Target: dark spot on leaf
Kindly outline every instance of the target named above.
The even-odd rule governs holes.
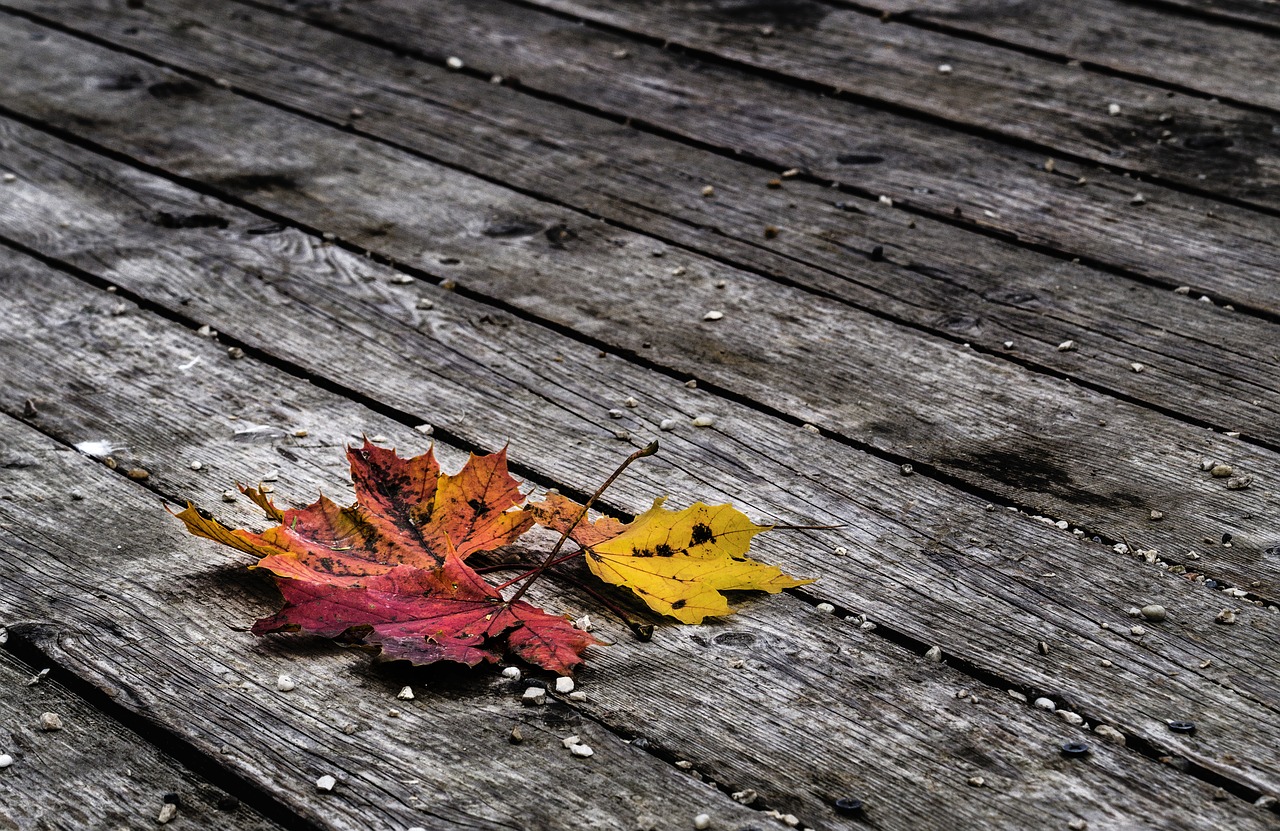
[[[153,221],[159,227],[171,229],[214,228],[224,229],[229,226],[229,222],[226,218],[212,214],[198,214],[180,215],[167,212],[159,212],[154,216]]]
[[[678,610],[683,608],[688,604],[684,599],[680,599],[673,602],[671,606],[673,610]]]
[[[149,94],[162,100],[180,97],[191,97],[199,94],[200,87],[189,81],[181,80],[164,81],[153,84],[148,87]]]
[[[632,556],[639,558],[646,558],[654,556],[654,551],[647,549],[638,549],[634,547],[632,549]]]
[[[475,513],[479,517],[483,517],[490,511],[490,507],[484,502],[478,499],[473,498],[473,499],[468,500],[468,505]]]
[[[715,536],[711,528],[707,525],[703,523],[696,523],[692,529],[692,542],[695,546],[707,543],[713,543],[715,540]]]
[[[654,552],[657,557],[670,557],[674,556],[674,551],[668,544],[664,543],[656,546]]]

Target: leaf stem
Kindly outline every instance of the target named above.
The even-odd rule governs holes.
[[[585,549],[579,548],[571,553],[560,557],[548,563],[542,564],[519,575],[503,583],[495,588],[496,591],[501,591],[515,583],[530,577],[540,569],[544,567],[548,569],[562,563],[575,558],[583,554]],[[512,564],[523,567],[528,564]],[[495,570],[500,567],[494,567]]]
[[[528,579],[515,593],[508,602],[513,603],[521,598],[528,589],[546,570],[553,562],[571,533],[586,516],[591,506],[603,493],[625,470],[629,465],[641,458],[654,455],[660,446],[656,440],[628,456],[585,503],[573,521],[565,528],[557,542],[540,565],[531,572]]]

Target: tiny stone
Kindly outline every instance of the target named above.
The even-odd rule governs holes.
[[[539,687],[528,687],[522,695],[522,703],[531,706],[543,705],[546,701],[546,689]]]
[[[783,179],[793,178],[799,175],[802,171],[798,168],[791,168],[782,172],[780,175]]]
[[[1053,524],[1060,530],[1067,530],[1070,524],[1064,520],[1059,520]]]
[[[815,610],[826,613],[832,613],[835,611],[835,607],[829,603],[820,603],[815,606]]]
[[[166,802],[162,806],[157,816],[157,822],[160,824],[166,824],[176,817],[178,810],[178,805],[174,803]]]
[[[1163,606],[1156,604],[1150,604],[1141,608],[1140,612],[1142,616],[1149,621],[1158,622],[1165,620],[1167,615],[1167,611]]]
[[[387,716],[390,718],[399,718],[401,715],[401,711],[395,708],[387,710]]]
[[[555,692],[562,695],[567,694],[573,691],[575,687],[575,682],[571,677],[565,676],[559,676],[555,682]]]
[[[346,735],[353,735],[357,732],[358,728],[356,724],[352,722],[347,722],[340,727],[341,731]]]
[[[401,700],[413,700],[415,697],[411,686],[405,686],[397,693],[397,698]]]
[[[501,673],[504,678],[514,681],[517,681],[521,678],[522,674],[521,670],[517,667],[512,666],[504,668]]]
[[[1066,710],[1057,710],[1056,713],[1062,720],[1072,725],[1077,726],[1082,725],[1085,719],[1077,713]]]
[[[287,692],[294,690],[297,686],[296,682],[289,674],[280,674],[276,681],[276,687],[278,691]]]
[[[1025,703],[1027,702],[1027,696],[1019,691],[1011,689],[1006,691],[1010,698]]]
[[[781,179],[776,178],[770,180],[766,183],[767,187],[771,189],[777,189],[782,187],[782,183]]]
[[[149,478],[150,472],[143,468],[131,468],[126,474],[129,478],[137,480],[144,480]]]
[[[304,438],[309,435],[309,431],[304,429],[294,430],[293,436],[296,438]]]
[[[770,225],[764,228],[763,234],[766,239],[772,239],[777,237],[779,233],[779,229],[775,226]]]
[[[860,630],[869,632],[874,630],[878,627],[874,622],[868,621],[863,621],[859,626]]]
[[[1233,625],[1236,621],[1236,613],[1230,609],[1222,609],[1215,618],[1215,622],[1224,625]]]
[[[568,695],[569,700],[576,702],[585,702],[588,698],[587,694],[583,691],[578,690],[570,693]]]
[[[941,662],[943,657],[942,651],[940,647],[935,645],[930,647],[927,651],[924,656],[926,660],[934,662]]]
[[[979,788],[985,786],[985,779],[980,776],[970,777],[967,781],[970,786]]]
[[[1112,744],[1123,746],[1127,742],[1124,734],[1112,726],[1103,724],[1099,724],[1094,728],[1094,732],[1103,740]]]
[[[432,435],[434,431],[432,424],[421,424],[414,427],[413,429],[425,435]]]
[[[703,317],[703,321],[716,321],[721,320],[724,316],[724,312],[717,310],[713,310],[705,313]]]
[[[63,728],[63,723],[61,719],[57,714],[50,712],[45,712],[40,716],[39,723],[40,729],[46,731],[55,731]]]
[[[509,742],[512,744],[519,744],[523,742],[524,738],[519,726],[518,725],[513,727],[509,735]]]
[[[914,472],[914,467],[910,464],[903,464],[900,468],[900,473],[904,476],[911,476]]]
[[[813,424],[809,423],[804,423],[801,428],[812,433],[820,433],[820,428]]]
[[[847,556],[848,552],[847,548],[843,546],[835,546],[833,552],[838,556]]]
[[[201,337],[208,338],[215,338],[218,333],[206,324],[198,327],[196,334]]]
[[[691,389],[697,389],[697,379],[692,379],[685,382],[684,387]]]
[[[1145,365],[1141,363],[1137,362],[1131,362],[1130,365],[1131,370],[1136,373],[1142,373],[1145,369]]]
[[[1077,343],[1073,340],[1068,340],[1061,343],[1057,347],[1057,351],[1061,352],[1074,351],[1077,349]]]
[[[1121,106],[1115,103],[1108,104],[1108,113],[1113,116],[1120,114],[1121,110]]]
[[[693,765],[692,761],[684,760],[678,760],[675,764],[677,767],[683,770],[688,770],[692,769]]]
[[[749,805],[756,801],[758,794],[753,788],[731,793],[731,798],[735,801],[745,805]]]
[[[622,403],[628,408],[635,408],[639,406],[638,400],[633,397],[629,397]]]
[[[1041,709],[1051,712],[1053,712],[1057,710],[1055,703],[1050,699],[1041,696],[1034,701],[1034,706]]]
[[[35,401],[29,398],[24,401],[23,410],[23,417],[29,419],[37,417],[38,413]]]
[[[1226,488],[1230,490],[1242,490],[1247,489],[1253,484],[1253,475],[1246,475],[1230,478],[1226,484]]]
[[[589,746],[585,744],[575,744],[569,749],[572,755],[583,758],[588,758],[594,755],[593,749]]]
[[[1163,519],[1164,515],[1163,511],[1155,510],[1153,509],[1150,513],[1149,519],[1153,521],[1158,521]]]
[[[715,195],[715,191],[714,187],[710,185],[707,185],[702,188],[701,193],[703,197],[711,197]]]
[[[420,310],[430,310],[434,308],[434,302],[432,299],[425,297],[421,297],[416,300],[415,307]]]
[[[953,70],[952,66],[948,64],[940,64],[937,68],[938,74],[950,74]]]
[[[878,199],[879,203],[887,206],[892,207],[893,203],[892,198],[886,195],[880,195]]]
[[[1068,828],[1072,831],[1087,831],[1088,827],[1088,822],[1083,819],[1074,819],[1068,823]]]
[[[609,417],[615,419],[619,419],[624,416],[624,412],[620,409],[611,409],[607,411]]]
[[[615,59],[621,60],[629,57],[630,52],[626,49],[620,48],[612,51],[611,56]]]
[[[1048,643],[1042,640],[1038,642],[1037,647],[1040,654],[1044,655],[1048,655],[1050,651],[1050,647]]]
[[[693,827],[701,831],[710,828],[712,823],[711,818],[708,814],[704,813],[695,816],[693,820]]]
[[[333,791],[338,781],[331,775],[326,774],[318,778],[315,783],[315,786],[318,791],[327,793]]]
[[[593,622],[590,615],[584,615],[572,622],[573,627],[582,631],[593,631]]]
[[[582,743],[580,737],[576,735],[572,735],[562,739],[562,746],[567,749]]]
[[[1130,200],[1130,204],[1139,205],[1145,204],[1146,201],[1144,196],[1140,192],[1132,196]]]
[[[12,173],[3,173],[3,179],[4,183],[13,183],[16,179],[16,175]]]
[[[1056,165],[1055,160],[1051,159],[1047,159],[1043,165],[1043,169],[1047,172],[1051,173],[1055,171]]]
[[[356,119],[363,117],[365,113],[363,109],[359,107],[352,107],[349,113],[351,118]]]
[[[1220,463],[1214,465],[1209,472],[1215,478],[1229,478],[1234,472],[1233,468],[1229,465]]]
[[[14,760],[12,756],[8,754],[0,754],[0,770],[7,768],[13,764]]]
[[[702,415],[693,419],[691,423],[693,427],[708,427],[713,425],[714,421],[713,417],[708,415]]]
[[[1274,809],[1279,800],[1275,796],[1267,795],[1261,796],[1253,803],[1255,807],[1266,809]]]
[[[189,465],[190,469],[197,471],[203,469],[203,464],[199,461],[192,461]]]
[[[687,269],[683,266],[679,266],[671,270],[671,276],[682,276],[687,273]]]
[[[1133,636],[1142,636],[1146,634],[1145,628],[1139,625],[1131,627],[1130,632]]]
[[[230,359],[237,360],[244,358],[245,354],[241,348],[236,346],[228,347],[227,353]]]
[[[451,56],[446,59],[446,64],[448,68],[456,71],[462,69],[464,66],[464,62],[459,58],[455,56]]]
[[[1190,286],[1180,286],[1174,289],[1174,293],[1182,295],[1189,295],[1191,290]]]
[[[720,289],[724,289],[727,285],[727,280],[720,280],[715,283],[715,288]]]
[[[665,419],[660,422],[659,427],[661,431],[673,431],[677,428],[678,424],[677,420],[673,419]]]

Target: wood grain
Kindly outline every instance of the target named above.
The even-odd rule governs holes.
[[[187,770],[45,674],[49,666],[31,667],[0,649],[0,753],[13,757],[12,765],[0,771],[0,823],[7,829],[30,830],[121,829],[154,829],[167,796],[180,805],[174,827],[215,827],[239,831],[266,831],[280,828],[223,791]],[[50,731],[41,728],[41,718],[46,712],[60,717],[62,728]],[[6,454],[18,452],[7,432],[3,441]]]
[[[780,170],[794,168],[875,201],[881,194],[914,214],[924,213],[972,230],[1020,240],[1023,245],[1129,273],[1171,289],[1180,286],[1274,316],[1280,309],[1270,278],[1280,264],[1276,249],[1277,219],[1089,165],[1053,158],[1054,171],[1046,171],[1046,154],[863,105],[721,63],[694,59],[630,37],[495,1],[417,3],[380,0],[333,14],[314,6],[302,7],[308,18],[440,63],[457,51],[474,70],[508,79],[509,84],[744,158],[762,160],[769,168],[747,191],[729,189],[711,203],[699,195],[703,185],[724,186],[717,170],[682,164],[677,174],[646,170],[639,187],[625,179],[613,186],[623,193],[649,190],[648,177],[683,188],[681,196],[661,208],[688,217],[704,232],[759,238],[764,223],[792,229],[791,211],[774,209],[764,221],[744,225],[719,213],[721,202],[771,204],[776,195],[760,187]],[[1241,130],[1213,122],[1192,98],[1158,96],[1142,105],[1142,128],[1115,129],[1118,141],[1137,142],[1141,131],[1153,142],[1165,128],[1162,115],[1207,133],[1222,132],[1241,142]],[[515,158],[546,177],[556,170],[588,192],[610,187],[613,167],[598,165],[583,173],[580,164],[538,163],[561,148],[582,153],[573,138],[581,123],[575,119],[551,139],[541,137]],[[518,140],[522,127],[502,120],[516,106],[507,98],[499,105],[483,103],[460,82],[442,82],[419,67],[407,81],[417,97],[442,83],[445,102],[463,101],[461,118],[485,132],[510,131]],[[1192,166],[1197,189],[1211,191],[1232,177],[1215,165],[1236,170],[1241,159],[1232,149],[1201,153]],[[388,130],[400,117],[383,83],[351,97],[373,120],[374,127],[355,122],[353,129]],[[95,29],[123,43],[146,36],[147,15],[138,11]],[[621,166],[641,139],[617,130],[602,145],[619,152]],[[1105,157],[1105,165],[1124,165],[1138,150],[1129,143]],[[1272,155],[1272,123],[1259,123],[1256,133]],[[572,117],[539,101],[535,109],[546,117]],[[864,204],[846,193],[827,197],[866,211]],[[248,79],[232,60],[222,69],[243,84]],[[1266,200],[1269,185],[1233,197]],[[214,55],[224,48],[211,36],[202,46]],[[321,60],[314,56],[302,63],[309,78]],[[916,218],[885,210],[901,226]],[[280,25],[256,12],[248,14],[262,25]],[[314,108],[322,99],[313,89],[305,100]],[[784,234],[762,246],[773,249],[789,237]],[[195,28],[182,36],[200,39],[207,32]],[[1158,143],[1156,152],[1186,155]],[[1132,201],[1139,192],[1146,201],[1139,208]],[[164,53],[184,64],[192,58]],[[255,72],[249,88],[263,83]],[[270,0],[284,10],[296,6]],[[256,65],[250,53],[238,58]]]
[[[43,41],[14,37],[10,101],[90,134],[94,139],[313,228],[335,228],[342,237],[461,283],[474,293],[678,376],[695,378],[888,455],[1116,541],[1132,537],[1180,562],[1194,550],[1197,568],[1271,598],[1280,564],[1261,554],[1280,533],[1280,515],[1270,481],[1277,467],[1276,454],[947,343],[653,241],[358,137],[350,136],[219,90],[202,88],[178,99],[157,99],[143,85],[108,100],[88,84],[134,72],[163,84],[164,73],[133,60],[49,33]],[[30,190],[32,214],[15,215],[11,234],[49,254],[95,269],[112,260],[111,278],[157,300],[170,297],[217,304],[226,312],[253,307],[233,299],[237,291],[199,271],[141,263],[155,255],[155,218],[166,209],[138,214],[139,203],[64,169]],[[272,323],[284,330],[262,339],[261,330],[242,337],[325,376],[333,367],[311,355],[307,329],[345,319],[350,301],[340,293],[323,298],[303,282],[287,287],[295,315]],[[65,212],[122,198],[128,213],[104,206],[92,209],[112,227],[128,219],[138,242],[122,245],[118,227],[96,251],[58,226]],[[1225,461],[1256,478],[1252,489],[1231,490],[1199,469],[1206,455]],[[58,65],[61,74],[22,72],[24,48],[46,56],[30,65]],[[543,231],[568,221],[576,239],[551,245]],[[265,323],[236,314],[214,324],[224,332]],[[369,339],[386,338],[380,311],[360,331]],[[1239,542],[1231,549],[1211,547],[1226,525]],[[727,310],[727,326],[701,320],[708,309]],[[222,275],[228,264],[204,261],[214,275]],[[1168,515],[1161,523],[1148,520],[1153,508]],[[112,165],[127,180],[138,174]],[[415,181],[410,191],[390,183]],[[510,235],[513,220],[525,231]],[[673,280],[673,265],[687,272]]]
[[[12,627],[69,668],[104,686],[125,685],[119,700],[184,735],[218,720],[223,764],[277,791],[300,791],[298,764],[347,772],[332,798],[291,793],[301,813],[331,828],[353,824],[345,803],[381,798],[370,817],[405,816],[432,826],[459,819],[451,810],[494,777],[509,789],[491,796],[526,828],[586,827],[588,820],[632,828],[624,809],[608,798],[594,800],[588,813],[554,814],[583,787],[578,770],[566,777],[557,738],[570,732],[583,734],[598,751],[614,733],[640,737],[666,761],[689,760],[697,771],[675,785],[699,795],[718,822],[734,828],[733,802],[696,781],[710,777],[725,790],[759,792],[755,807],[794,813],[809,827],[862,827],[831,812],[833,796],[858,795],[868,803],[865,820],[885,828],[1027,826],[1046,816],[1126,826],[1174,805],[1187,828],[1266,827],[1265,815],[1169,767],[1095,740],[1087,768],[1058,754],[1061,743],[1087,737],[1054,715],[1019,702],[942,664],[927,661],[788,596],[752,602],[741,617],[694,627],[662,628],[651,644],[638,644],[613,622],[600,618],[601,632],[613,645],[593,651],[579,679],[588,701],[531,713],[514,702],[519,692],[491,673],[370,671],[363,658],[304,638],[271,638],[255,643],[233,627],[261,613],[271,600],[261,583],[237,572],[238,558],[184,536],[143,487],[4,418],[0,425],[7,460],[30,460],[0,467],[0,513],[14,520],[0,553],[12,573],[26,574],[32,557],[63,565],[66,584],[38,591],[22,579],[4,611],[44,622]],[[20,340],[35,351],[14,367],[23,388],[47,379],[95,377],[86,365],[109,366],[110,381],[94,391],[70,384],[37,422],[64,441],[80,435],[110,435],[123,446],[120,459],[155,459],[148,484],[162,493],[186,492],[214,499],[227,473],[277,468],[281,487],[297,495],[318,488],[343,497],[348,490],[338,451],[346,424],[384,432],[386,442],[420,450],[427,440],[412,430],[249,359],[227,362],[217,344],[31,263],[11,259],[4,268],[22,301],[5,317],[3,355],[18,356]],[[259,409],[280,420],[306,417],[318,429],[309,435],[244,442],[234,438],[227,418],[262,419]],[[614,780],[646,793],[667,792],[633,753],[608,758]],[[270,772],[257,759],[275,759],[282,739],[299,742],[293,731],[315,737],[298,759]],[[47,324],[76,345],[24,337],[19,320]],[[94,619],[96,603],[84,594],[89,584],[112,601],[111,629]],[[529,738],[519,749],[496,750],[488,736],[503,736],[516,722]],[[277,667],[291,672],[301,685],[288,695],[267,691]],[[141,680],[131,642],[142,636],[153,663]],[[208,705],[210,695],[237,709],[240,720],[230,727]],[[582,599],[550,589],[543,601],[582,611]],[[545,766],[512,785],[514,759]],[[519,800],[537,784],[551,789],[532,811]],[[418,697],[410,704],[391,698],[401,683],[413,683]],[[681,827],[678,813],[648,817],[659,827]],[[462,459],[458,449],[437,444],[449,467]],[[360,725],[349,739],[340,728],[344,716]],[[75,531],[89,523],[101,528],[91,540]],[[183,463],[192,458],[208,460],[200,472]],[[160,695],[146,681],[168,679]],[[180,368],[199,357],[202,371]]]
[[[731,264],[822,293],[935,334],[1087,383],[1199,423],[1210,423],[1280,447],[1280,358],[1257,345],[1280,340],[1276,326],[1087,267],[1070,264],[921,217],[906,225],[898,212],[867,199],[834,200],[828,188],[795,178],[777,190],[762,186],[762,169],[652,135],[621,129],[611,121],[544,102],[292,20],[233,13],[187,0],[155,0],[123,19],[101,0],[59,3],[59,19],[99,35],[129,23],[116,42],[294,107],[555,202],[616,222]],[[1089,343],[1090,360],[1056,347],[1072,339]],[[761,240],[761,228],[784,221],[786,232],[771,241]],[[702,197],[698,181],[716,182],[714,198]],[[360,101],[362,116],[352,120],[352,101]]]

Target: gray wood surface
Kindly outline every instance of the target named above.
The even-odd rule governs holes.
[[[894,13],[894,21],[910,25],[922,20],[945,31],[973,35],[1045,54],[1081,61],[1095,67],[1258,107],[1280,110],[1280,87],[1277,83],[1276,63],[1280,50],[1280,39],[1275,34],[1192,15],[1170,14],[1168,9],[1120,0],[1074,0],[1071,14],[1060,14],[1047,4],[1008,0],[879,0],[871,5],[875,10]]]
[[[1280,30],[1280,3],[1275,0],[1154,0],[1159,7],[1188,10],[1205,14],[1215,19],[1242,24],[1261,24],[1269,31]]]
[[[722,790],[759,790],[757,806],[794,813],[810,828],[862,827],[830,813],[833,795],[857,794],[867,801],[866,819],[878,827],[1032,827],[1047,817],[1111,827],[1138,827],[1151,815],[1176,809],[1176,828],[1268,827],[1264,813],[1130,749],[1118,749],[945,665],[926,661],[844,620],[786,596],[749,603],[742,616],[697,627],[663,627],[652,644],[638,644],[606,616],[599,619],[610,646],[594,650],[580,680],[587,702],[530,713],[515,702],[519,691],[490,673],[378,673],[365,668],[365,658],[304,639],[253,640],[235,629],[264,610],[270,598],[260,582],[236,573],[244,559],[186,536],[144,487],[66,449],[79,436],[112,436],[122,459],[150,464],[148,486],[169,497],[192,494],[212,504],[229,476],[276,468],[291,501],[317,488],[347,496],[339,449],[351,424],[383,432],[387,442],[420,451],[427,440],[407,427],[250,359],[226,361],[218,344],[12,254],[2,271],[23,300],[6,310],[0,354],[18,356],[16,380],[24,389],[64,387],[35,421],[47,436],[3,419],[2,513],[10,520],[0,555],[11,573],[28,574],[33,556],[64,567],[66,584],[41,589],[22,578],[4,613],[48,623],[12,626],[66,667],[103,686],[126,685],[124,705],[181,732],[216,721],[222,764],[289,799],[324,827],[365,827],[391,816],[458,821],[457,805],[499,775],[505,788],[486,803],[502,802],[520,827],[683,827],[678,813],[628,814],[629,803],[595,799],[593,813],[575,813],[580,774],[566,778],[558,736],[572,732],[587,736],[597,752],[620,735],[645,737],[653,755],[620,750],[605,759],[612,778],[642,792],[691,791],[725,828],[744,815],[724,794],[695,781],[712,777]],[[247,442],[233,439],[236,420],[312,426],[308,435]],[[306,766],[346,771],[338,792],[322,798],[298,793]],[[527,778],[551,789],[537,806],[507,780],[519,763],[546,766]],[[673,783],[652,772],[680,759],[692,761],[698,773]],[[98,604],[78,587],[91,585],[112,599],[111,627],[94,618]],[[1063,759],[1058,746],[1083,737],[1094,747],[1088,760]],[[516,722],[530,739],[517,750],[493,747]],[[301,685],[288,695],[270,689],[274,671],[290,671]],[[141,678],[130,642],[146,641],[154,668]],[[91,557],[75,528],[96,520],[101,528]],[[95,365],[111,376],[96,389],[52,379],[93,378]],[[581,599],[551,590],[545,600],[581,612]],[[394,690],[412,679],[418,696],[411,704],[393,701]],[[437,445],[448,466],[461,463],[459,449]],[[345,716],[361,727],[349,739],[336,728]],[[304,747],[283,761],[282,737]],[[389,705],[401,709],[399,732],[383,712]],[[53,342],[33,335],[28,325],[60,334]],[[202,471],[192,471],[187,459],[206,460]],[[424,749],[420,730],[434,737]]]
[[[761,159],[768,169],[748,190],[730,189],[714,201],[699,197],[702,185],[724,183],[687,164],[677,174],[645,174],[684,191],[662,208],[689,217],[696,227],[758,240],[763,224],[781,225],[786,232],[765,246],[785,245],[796,225],[790,210],[779,213],[763,184],[783,169],[798,168],[874,200],[883,194],[914,215],[923,212],[972,231],[1005,235],[1031,247],[1130,273],[1171,289],[1185,285],[1225,303],[1261,310],[1275,318],[1280,308],[1270,277],[1280,265],[1276,250],[1277,219],[1058,157],[1048,172],[1046,154],[840,99],[733,67],[682,57],[639,40],[493,0],[421,3],[380,0],[334,14],[310,5],[302,8],[314,19],[440,63],[457,52],[476,72],[501,76],[520,89],[627,120],[645,130],[657,130],[748,159]],[[1182,109],[1199,105],[1193,98],[1162,98],[1148,102],[1141,117],[1155,126],[1163,114],[1190,124],[1204,123],[1205,114]],[[464,121],[497,119],[513,105],[485,106],[454,83],[444,101],[463,101]],[[517,157],[535,163],[561,148],[577,150],[567,128],[550,141],[542,139]],[[608,186],[613,167],[583,179],[576,165],[545,164],[588,190]],[[386,87],[352,98],[385,130]],[[1218,163],[1221,150],[1197,160],[1196,184],[1211,189],[1228,179],[1203,165]],[[137,27],[145,39],[147,15],[137,12],[99,29],[112,34]],[[604,141],[625,160],[637,139],[619,131]],[[723,210],[729,204],[761,205],[750,224]],[[1133,147],[1105,157],[1110,166],[1135,158]],[[829,206],[840,200],[867,211],[860,201],[842,193],[829,195]],[[914,216],[871,208],[906,226]],[[438,80],[408,81],[423,96]],[[858,222],[847,213],[831,222],[841,230]],[[556,107],[538,106],[547,117],[571,118]],[[260,14],[250,13],[260,27],[280,25]],[[223,49],[212,36],[205,46],[214,56]],[[308,77],[323,59],[305,61]],[[519,127],[499,121],[497,128],[519,133]],[[1131,203],[1137,192],[1147,201],[1138,208]],[[1270,148],[1270,124],[1260,128]],[[1229,152],[1222,163],[1236,166]]]
[[[1280,340],[1280,330],[1271,324],[1077,264],[1070,264],[922,217],[909,229],[892,211],[869,200],[849,198],[838,209],[829,189],[815,183],[790,179],[784,189],[762,188],[763,169],[648,134],[627,130],[608,120],[544,102],[466,75],[445,70],[298,22],[254,14],[233,15],[191,0],[154,0],[122,20],[101,0],[58,3],[58,19],[90,33],[110,33],[128,23],[114,41],[325,118],[462,168],[750,270],[758,271],[925,329],[937,335],[1088,383],[1198,423],[1210,423],[1280,447],[1280,356],[1257,346]],[[785,216],[786,232],[762,247],[760,229]],[[1056,348],[1070,338],[1087,342],[1088,359]],[[719,189],[714,199],[701,197],[693,172]],[[360,102],[363,116],[350,120],[352,101]],[[886,252],[880,261],[869,254],[878,244]],[[402,26],[406,42],[416,33]]]
[[[1235,598],[1247,625],[1228,628],[1211,623],[1226,595],[1014,513],[984,510],[984,501],[942,486],[795,427],[644,370],[449,292],[396,283],[396,272],[291,232],[248,235],[261,220],[104,161],[76,157],[76,166],[144,210],[134,216],[214,214],[228,219],[228,229],[192,228],[160,238],[129,231],[129,214],[52,198],[47,184],[43,209],[98,238],[79,237],[85,267],[199,324],[207,324],[345,391],[394,409],[407,422],[426,421],[481,448],[496,449],[510,440],[521,464],[578,492],[590,490],[628,446],[662,436],[664,454],[616,488],[618,502],[633,512],[661,491],[678,500],[731,500],[763,519],[804,524],[849,523],[845,529],[807,534],[804,547],[785,539],[763,544],[763,556],[798,573],[822,576],[822,597],[1004,679],[1012,686],[1059,696],[1092,717],[1266,792],[1273,774],[1234,762],[1268,757],[1251,743],[1271,741],[1264,732],[1222,735],[1220,741],[1246,743],[1221,758],[1169,733],[1158,715],[1175,708],[1221,724],[1257,718],[1257,707],[1273,708],[1277,669],[1265,645],[1278,618]],[[1175,625],[1132,638],[1125,610],[1146,597],[1180,610]],[[83,371],[70,368],[27,380],[23,394],[41,402],[42,424],[56,424],[60,401],[76,390],[32,386],[41,378],[79,377]],[[153,478],[174,474],[201,481],[161,446],[132,449]],[[656,421],[671,416],[686,419],[709,411],[717,418],[715,430],[658,432]],[[254,425],[296,422],[315,405],[299,405],[271,415],[258,410],[247,416]],[[644,404],[619,421],[605,413],[631,394]],[[1052,644],[1052,661],[1030,660],[1040,639]],[[1205,560],[1246,550],[1216,546],[1205,550]],[[1123,656],[1101,675],[1096,662],[1116,652]],[[633,433],[629,444],[611,438],[619,424]],[[436,305],[426,312],[414,308],[423,291]],[[1151,665],[1152,652],[1167,656],[1174,666]],[[271,309],[273,313],[246,317],[243,309]],[[1048,606],[1028,606],[1028,590]],[[1059,605],[1072,611],[1045,619]],[[82,391],[92,403],[101,390]],[[192,355],[172,361],[186,367]]]
[[[167,798],[176,798],[178,813],[170,823],[174,829],[203,827],[245,831],[264,831],[280,828],[238,800],[189,771],[47,675],[49,665],[29,666],[0,648],[0,753],[12,757],[12,765],[0,771],[0,825],[16,830],[154,829]],[[0,443],[5,459],[16,453],[11,424]],[[46,712],[59,717],[62,728],[48,731],[40,725]],[[19,431],[20,441],[32,439],[28,431]],[[0,484],[5,499],[14,495]],[[39,563],[28,563],[26,568],[39,569]]]
[[[716,385],[765,409],[826,428],[836,435],[1112,540],[1162,550],[1173,562],[1201,558],[1189,566],[1272,599],[1279,564],[1262,553],[1280,533],[1274,486],[1275,452],[1210,432],[834,304],[814,304],[810,295],[587,218],[379,144],[278,112],[225,91],[205,87],[178,99],[154,97],[142,86],[107,99],[84,78],[117,78],[128,72],[162,80],[164,74],[130,58],[49,33],[42,41],[19,37],[10,55],[10,101],[88,133],[96,140],[314,228],[334,229],[340,236],[452,280],[520,314],[552,322],[629,357]],[[177,288],[180,275],[133,268],[128,261],[153,256],[157,210],[139,213],[136,200],[92,183],[87,201],[124,199],[128,212],[103,207],[98,215],[114,226],[126,221],[143,237],[127,246],[114,234],[96,251],[58,225],[63,214],[86,199],[70,170],[27,190],[34,214],[10,214],[24,244],[93,268],[118,258],[112,278],[155,298],[178,292],[208,301],[225,286],[189,272],[190,288]],[[1199,469],[1208,454],[1256,477],[1250,489],[1231,490]],[[271,334],[263,348],[328,375],[334,366],[307,353],[305,337],[285,351],[283,334]],[[512,238],[505,230],[516,217],[530,229],[549,229],[568,220],[577,238],[554,246],[539,230]],[[347,305],[340,292],[326,299],[304,290],[293,303]],[[272,323],[235,317],[215,324],[223,331]],[[342,313],[301,306],[295,312],[328,320]],[[702,321],[707,309],[726,309],[728,324]],[[1225,530],[1238,539],[1231,549],[1213,544]],[[65,209],[45,197],[71,190]],[[60,73],[24,71],[24,66],[52,66]],[[22,62],[28,47],[45,60]],[[1168,515],[1161,523],[1148,520],[1153,509]],[[387,184],[402,181],[419,183],[410,190]]]
[[[667,2],[599,4],[577,0],[534,0],[530,4],[710,54],[750,67],[897,107],[964,128],[1033,143],[1037,147],[1161,177],[1200,189],[1200,174],[1223,181],[1241,174],[1236,186],[1275,190],[1271,173],[1259,182],[1249,172],[1273,165],[1276,149],[1270,131],[1276,116],[1218,104],[1185,101],[1187,109],[1204,115],[1184,118],[1174,134],[1208,136],[1221,132],[1233,138],[1232,147],[1177,147],[1160,139],[1169,122],[1159,122],[1171,99],[1164,89],[982,42],[897,23],[886,23],[864,12],[813,2],[787,7],[764,6],[743,14],[719,0],[671,0]],[[1274,39],[1242,31],[1241,48],[1251,48],[1243,63],[1253,75],[1254,99],[1272,104],[1275,92],[1265,58],[1274,52]],[[953,67],[950,75],[938,72],[942,64]],[[1120,105],[1120,115],[1111,115],[1110,104]],[[1215,77],[1232,76],[1224,67]]]

